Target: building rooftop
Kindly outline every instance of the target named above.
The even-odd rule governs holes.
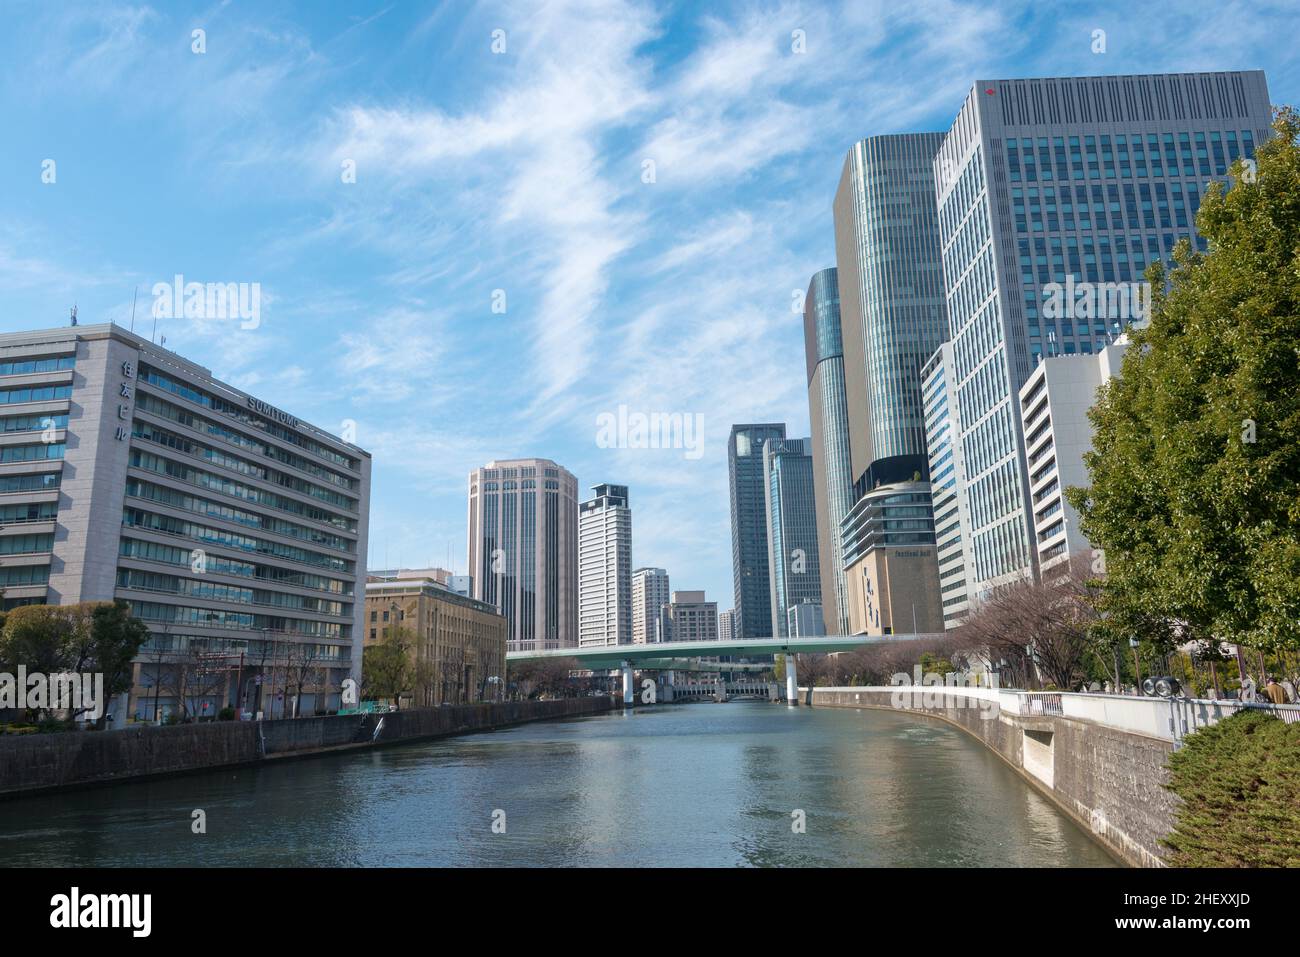
[[[242,405],[250,399],[261,400],[216,378],[211,370],[114,323],[88,324],[0,334],[0,350],[36,343],[52,343],[86,341],[105,338],[113,338],[126,343],[136,349],[152,363],[161,367],[170,367],[186,375],[201,377],[209,381],[206,386],[216,393],[221,393]],[[328,431],[292,416],[296,427],[304,432],[329,441],[369,459],[369,452]]]

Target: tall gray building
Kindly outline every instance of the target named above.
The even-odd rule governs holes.
[[[1132,319],[1141,318],[1139,284],[1146,264],[1167,258],[1182,236],[1204,249],[1193,222],[1208,179],[1225,178],[1234,159],[1254,156],[1255,145],[1269,135],[1270,103],[1262,71],[978,81],[970,91],[934,160],[951,338],[958,433],[969,481],[963,489],[971,525],[967,561],[971,562],[972,602],[997,583],[1037,573],[1037,547],[1030,488],[1049,488],[1054,460],[1028,471],[1018,394],[1040,356],[1094,353]],[[1058,304],[1062,284],[1073,290],[1063,315]]]
[[[509,622],[508,650],[543,650],[578,646],[578,563],[577,556],[578,522],[577,479],[552,460],[535,458],[493,461],[469,474],[468,567],[473,580],[474,598],[496,606]]]
[[[105,324],[0,335],[0,555],[4,607],[124,599],[151,634],[136,660],[130,700],[115,707],[115,716],[151,720],[177,713],[212,717],[225,706],[291,715],[295,691],[276,684],[290,668],[309,668],[298,713],[337,708],[344,677],[360,678],[370,470],[369,453],[214,378],[210,371],[117,326]]]
[[[734,595],[734,626],[736,639],[771,637],[772,622],[769,577],[769,553],[763,456],[764,444],[770,439],[785,439],[785,427],[783,423],[733,425],[729,436],[728,456]]]
[[[851,461],[856,498],[875,486],[928,475],[920,369],[947,335],[942,260],[934,192],[933,157],[943,139],[943,133],[913,133],[870,137],[852,146],[846,158],[833,206]]]
[[[764,446],[765,502],[769,551],[769,571],[772,637],[786,637],[789,633],[789,609],[809,602],[821,605],[820,567],[815,504],[812,440],[806,438],[781,440],[769,439]]]
[[[813,461],[820,581],[825,628],[834,634],[848,634],[848,611],[845,592],[840,525],[853,504],[853,480],[839,291],[836,268],[819,270],[811,279],[805,299],[804,332]]]
[[[632,543],[632,525],[627,486],[603,484],[593,487],[593,498],[579,505],[579,646],[631,644],[633,639],[633,604],[631,565]]]

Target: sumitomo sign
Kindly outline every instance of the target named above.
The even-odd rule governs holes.
[[[287,425],[295,429],[299,427],[299,420],[285,412],[249,396],[247,402],[250,409],[262,415]]]

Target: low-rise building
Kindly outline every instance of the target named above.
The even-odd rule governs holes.
[[[411,646],[411,656],[416,667],[417,683],[412,695],[414,706],[433,706],[494,699],[499,696],[506,674],[507,619],[488,603],[459,594],[434,579],[396,579],[367,582],[365,594],[366,628],[364,642],[367,647],[403,631]]]
[[[915,481],[883,485],[864,494],[845,518],[841,529],[851,632],[858,635],[887,635],[903,633],[937,633],[944,628],[930,488],[929,482]]]

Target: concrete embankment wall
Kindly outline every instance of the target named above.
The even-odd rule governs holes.
[[[1088,830],[1119,859],[1133,866],[1162,866],[1164,850],[1157,841],[1172,830],[1179,799],[1162,786],[1168,779],[1165,765],[1173,747],[1172,741],[1068,717],[1013,714],[997,706],[996,698],[986,701],[964,695],[936,693],[930,688],[902,688],[899,696],[882,689],[812,689],[811,704],[821,707],[869,708],[920,713],[943,720],[971,734],[999,755],[1039,791]]]
[[[137,726],[118,731],[78,732],[0,736],[0,797],[18,796],[65,788],[87,786],[263,762],[290,757],[369,748],[400,742],[481,731],[532,721],[592,715],[612,709],[612,698],[588,698],[461,705],[370,715],[329,716],[256,722],[215,722],[170,726]]]

